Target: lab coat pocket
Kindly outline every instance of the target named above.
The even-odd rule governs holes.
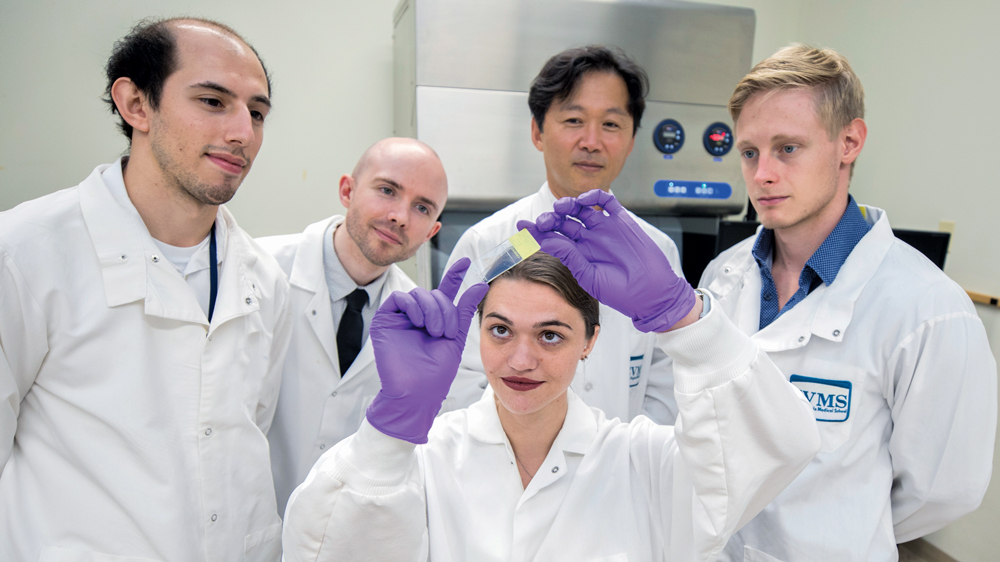
[[[801,391],[813,410],[821,438],[821,453],[828,453],[836,450],[849,440],[860,393],[859,388],[864,376],[861,370],[847,365],[821,362],[825,365],[812,365],[819,368],[791,375],[789,381]]]
[[[38,562],[159,562],[155,559],[136,557],[118,556],[74,549],[58,547],[46,547],[42,551]]]
[[[782,562],[781,560],[756,549],[746,546],[744,548],[744,562]]]
[[[244,562],[277,562],[281,555],[281,535],[282,525],[279,523],[259,531],[246,536],[244,546]]]

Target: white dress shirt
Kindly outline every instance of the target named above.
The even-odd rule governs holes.
[[[339,227],[345,227],[343,222],[331,221],[323,235],[323,252],[322,257],[325,276],[330,298],[333,325],[339,327],[344,312],[347,306],[346,297],[358,288],[365,290],[368,296],[368,301],[362,308],[363,327],[362,336],[362,343],[367,341],[370,326],[376,312],[383,301],[382,294],[383,287],[390,270],[388,269],[381,275],[363,287],[359,287],[351,278],[343,266],[333,246],[333,233]]]

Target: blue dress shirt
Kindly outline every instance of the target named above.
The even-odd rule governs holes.
[[[840,269],[856,245],[870,231],[871,226],[866,220],[852,196],[849,195],[848,206],[837,225],[806,263],[799,277],[799,288],[783,307],[779,308],[777,291],[772,275],[774,234],[770,229],[762,229],[753,247],[752,254],[760,269],[762,281],[759,329],[763,329],[804,299],[808,294],[822,283],[829,285],[834,281]]]

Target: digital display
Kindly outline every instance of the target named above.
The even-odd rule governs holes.
[[[732,132],[728,125],[721,123],[714,123],[708,127],[704,134],[703,141],[704,146],[709,153],[714,156],[720,157],[726,154],[731,150],[733,142],[733,137]]]
[[[661,152],[665,154],[672,154],[678,151],[683,146],[684,138],[684,131],[680,123],[672,119],[668,119],[660,122],[654,130],[653,135],[653,141],[656,148]]]

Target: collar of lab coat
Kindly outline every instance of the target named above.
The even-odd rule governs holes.
[[[812,335],[836,342],[842,341],[852,318],[856,302],[867,283],[875,273],[895,239],[885,211],[876,207],[862,206],[862,211],[872,228],[858,243],[845,262],[833,284],[819,286],[807,298],[755,335],[754,340],[766,351],[772,351],[796,348],[806,345]],[[750,250],[755,240],[742,242],[745,251],[737,251],[720,267],[721,273],[707,288],[722,299],[736,288],[752,291],[756,289],[758,313],[759,304],[760,272]],[[808,326],[808,334],[790,328],[790,326]],[[745,302],[753,303],[752,295],[746,295]],[[745,314],[749,323],[751,314]]]
[[[585,454],[597,434],[597,422],[591,409],[571,389],[567,389],[568,408],[564,423],[552,446],[552,450],[561,450],[568,453]],[[485,444],[507,444],[508,440],[500,422],[492,388],[488,385],[481,399],[469,407],[468,413],[469,435]]]
[[[841,268],[836,280],[828,286],[813,318],[810,331],[816,335],[832,341],[841,342],[854,313],[856,300],[877,270],[895,239],[884,210],[872,207],[864,207],[863,215],[873,226],[871,231],[859,241]]]
[[[114,307],[144,299],[145,314],[208,325],[207,318],[181,275],[164,259],[151,260],[160,252],[135,208],[115,198],[104,180],[103,174],[110,166],[117,166],[117,175],[121,177],[121,159],[114,163],[98,166],[79,187],[81,210],[101,267],[108,306]],[[225,207],[220,205],[215,223],[225,231],[224,257],[221,261],[229,264],[220,271],[219,292],[212,324],[217,325],[237,316],[245,315],[259,308],[256,280],[250,275],[257,258],[246,245],[246,240],[236,234],[238,230],[235,220]]]
[[[553,211],[553,206],[557,199],[556,198],[550,189],[547,180],[540,188],[532,203],[531,216],[536,217],[542,213]]]
[[[338,369],[338,355],[328,289],[323,262],[323,237],[329,224],[333,222],[339,223],[345,217],[337,215],[310,225],[303,231],[303,240],[297,243],[288,281],[292,285],[313,294],[307,307],[302,311],[334,368]],[[363,349],[352,365],[363,362],[368,353]],[[346,378],[341,373],[340,382]]]
[[[549,212],[553,211],[553,207],[557,199],[549,187],[547,180],[539,190],[532,204],[532,216],[536,217],[544,212]],[[609,189],[609,194],[614,195],[613,191]]]
[[[329,292],[325,279],[325,273],[323,261],[323,252],[324,234],[331,223],[338,224],[344,220],[343,216],[336,215],[309,225],[303,232],[303,240],[297,246],[289,277],[290,284],[322,296],[329,300]]]
[[[302,311],[321,344],[334,368],[339,368],[335,329],[330,308],[330,297],[323,260],[323,249],[325,233],[331,224],[338,225],[344,220],[344,216],[336,215],[309,225],[303,232],[303,238],[296,246],[289,277],[290,284],[313,294],[307,307]],[[394,290],[408,291],[411,287],[409,279],[394,263],[388,269],[381,294],[381,305]],[[375,360],[370,338],[369,337],[346,373],[341,373],[339,384],[344,384]]]
[[[386,277],[381,291],[380,306],[394,291],[409,291],[413,286],[412,282],[397,265],[392,264],[386,273]],[[371,337],[368,337],[358,355],[352,363],[347,372],[342,374],[341,384],[344,384],[366,369],[375,360]],[[335,338],[333,336],[332,343],[334,352],[331,356],[331,361],[337,356]],[[321,272],[322,280],[325,288],[325,272]],[[324,289],[324,295],[328,295],[328,289]],[[328,302],[330,297],[325,296]],[[328,303],[326,309],[330,308]]]

